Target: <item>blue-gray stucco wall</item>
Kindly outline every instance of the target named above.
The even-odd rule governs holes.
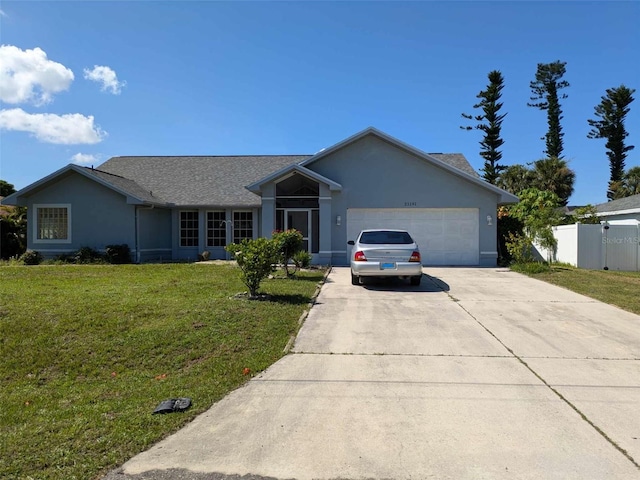
[[[486,226],[486,216],[491,215],[495,220],[498,195],[467,179],[426,161],[375,136],[367,136],[310,164],[306,167],[341,184],[343,188],[341,192],[332,192],[331,214],[333,219],[340,214],[342,220],[341,225],[331,222],[332,253],[332,264],[347,264],[346,212],[348,208],[477,208],[479,212],[479,244],[481,265],[496,265],[496,232],[495,221],[492,226]]]
[[[28,199],[28,248],[41,252],[46,259],[84,247],[90,247],[101,251],[109,244],[127,244],[133,251],[135,244],[135,206],[127,204],[124,196],[81,175],[74,173],[63,177],[54,183],[48,184],[46,189],[33,192]],[[44,205],[51,204],[70,204],[71,228],[71,241],[67,243],[38,241],[35,234],[36,222],[34,205]]]
[[[142,206],[137,206],[138,226],[138,238],[135,262],[163,261],[172,259],[172,243],[171,239],[172,225],[172,209]]]

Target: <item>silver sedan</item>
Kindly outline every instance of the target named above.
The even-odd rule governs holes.
[[[389,230],[371,229],[372,230],[362,230],[355,241],[351,240],[347,242],[352,248],[350,257],[351,277],[353,285],[358,285],[363,277],[390,277],[409,278],[412,285],[419,285],[422,277],[422,268],[420,252],[418,246],[407,231],[399,230]]]

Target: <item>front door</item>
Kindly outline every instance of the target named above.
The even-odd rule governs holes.
[[[310,244],[309,244],[311,236],[310,234],[311,230],[310,219],[310,211],[306,209],[285,209],[285,229],[295,229],[301,232],[303,237],[303,250],[308,252],[310,249]]]

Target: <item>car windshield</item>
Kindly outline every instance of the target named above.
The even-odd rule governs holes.
[[[413,240],[407,232],[399,231],[372,231],[368,232],[362,232],[358,243],[365,244],[412,244]]]

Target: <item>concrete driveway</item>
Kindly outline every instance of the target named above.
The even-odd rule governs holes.
[[[420,288],[392,281],[352,287],[348,268],[334,268],[299,334],[291,354],[212,407],[184,429],[126,463],[122,469],[107,476],[111,479],[222,479],[226,478],[329,479],[640,479],[640,317],[624,311],[503,269],[429,268]]]

